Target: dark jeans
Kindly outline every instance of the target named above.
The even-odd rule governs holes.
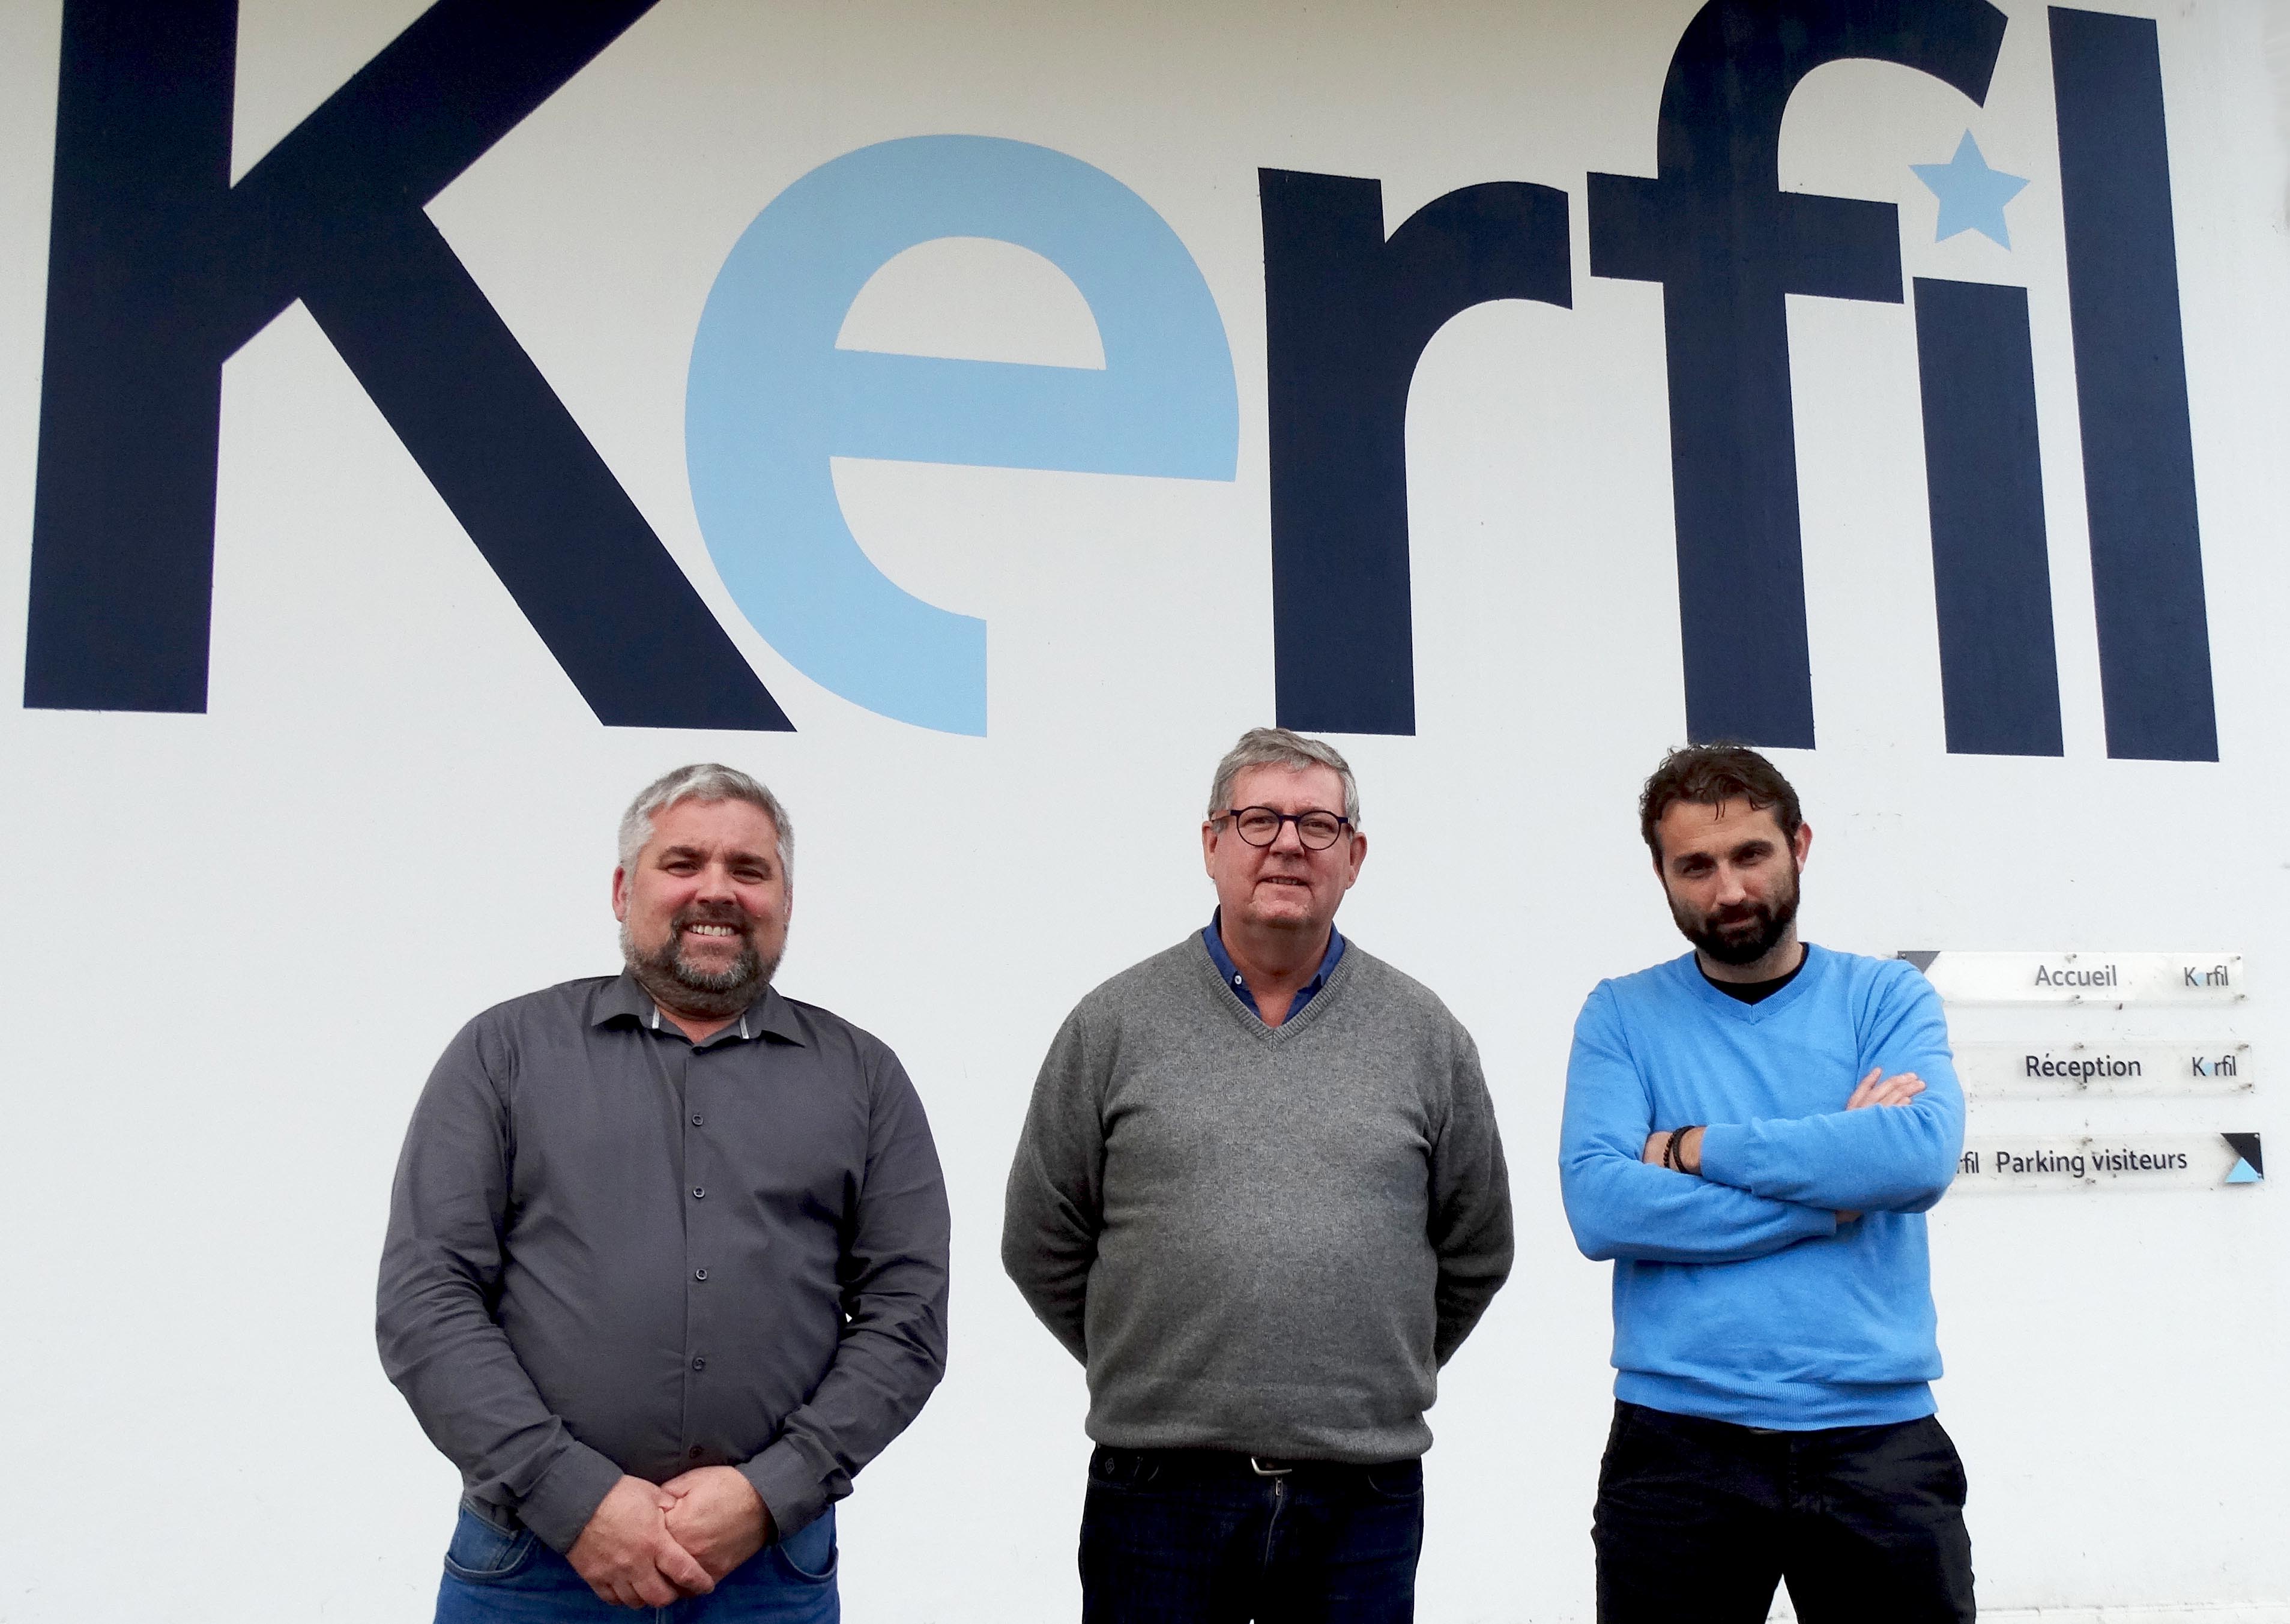
[[[1935,1418],[1886,1426],[1773,1433],[1619,1403],[1601,1470],[1594,1521],[1600,1624],[1668,1624],[1688,1618],[1709,1624],[1763,1624],[1779,1580],[1785,1580],[1801,1624],[1952,1624],[1974,1619],[1970,1542],[1962,1515],[1967,1484],[1953,1444]]]
[[[769,1546],[728,1573],[709,1596],[680,1599],[667,1608],[629,1610],[599,1599],[565,1558],[539,1541],[530,1530],[505,1532],[463,1508],[446,1554],[435,1616],[436,1624],[553,1624],[574,1620],[623,1624],[637,1620],[666,1620],[677,1624],[719,1624],[769,1620],[773,1624],[837,1624],[839,1602],[836,1580],[837,1554],[833,1508],[783,1541]]]
[[[1080,1540],[1085,1624],[1405,1624],[1413,1619],[1414,1574],[1422,1540],[1421,1463],[1413,1460],[1365,1467],[1300,1461],[1274,1476],[1259,1475],[1248,1456],[1206,1451],[1120,1451],[1100,1447],[1093,1455]]]

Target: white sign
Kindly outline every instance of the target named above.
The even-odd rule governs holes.
[[[1969,1098],[2038,1098],[2067,1095],[2223,1095],[2253,1092],[2254,1079],[2249,1044],[2224,1039],[2188,1042],[1965,1044],[1954,1054],[1958,1075]]]
[[[1902,951],[1900,956],[1918,966],[1949,1003],[1976,1004],[2215,1004],[2238,1003],[2246,997],[2244,959],[2237,953],[2078,952],[2049,953]]]
[[[2028,1135],[1967,1140],[1953,1188],[1957,1192],[2215,1188],[2263,1182],[2259,1134],[2203,1134],[2108,1136]]]

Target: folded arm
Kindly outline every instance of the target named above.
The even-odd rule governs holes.
[[[1590,1259],[1674,1262],[1726,1262],[1762,1256],[1803,1240],[1834,1235],[1838,1220],[1833,1210],[1757,1194],[1646,1164],[1642,1153],[1654,1124],[1651,1097],[1603,987],[1593,992],[1578,1021],[1568,1071],[1560,1153],[1561,1192],[1579,1248]]]
[[[1939,998],[1921,975],[1903,970],[1880,991],[1868,1020],[1862,1063],[1885,1074],[1912,1073],[1924,1085],[1908,1102],[1886,1108],[1850,1108],[1843,1099],[1835,1112],[1798,1118],[1708,1125],[1698,1147],[1701,1178],[1768,1198],[1858,1211],[1923,1212],[1937,1203],[1954,1178],[1962,1144],[1965,1107],[1951,1062]]]

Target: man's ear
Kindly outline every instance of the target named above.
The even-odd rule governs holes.
[[[613,874],[611,884],[611,896],[612,908],[616,920],[625,923],[628,910],[628,882],[626,868],[616,866]]]
[[[1797,864],[1801,868],[1806,860],[1813,837],[1811,824],[1801,821],[1795,834],[1792,843],[1793,854]]]

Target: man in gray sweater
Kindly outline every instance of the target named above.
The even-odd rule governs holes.
[[[1332,747],[1277,728],[1250,731],[1218,765],[1201,839],[1219,906],[1207,929],[1115,977],[1085,997],[1061,1027],[1043,1065],[1007,1188],[1004,1265],[1039,1316],[1086,1367],[1093,1453],[1080,1537],[1085,1624],[1387,1623],[1410,1619],[1422,1524],[1421,1462],[1437,1375],[1507,1276],[1513,1249],[1507,1172],[1474,1042],[1435,995],[1336,933],[1333,919],[1366,854],[1353,773]]]

